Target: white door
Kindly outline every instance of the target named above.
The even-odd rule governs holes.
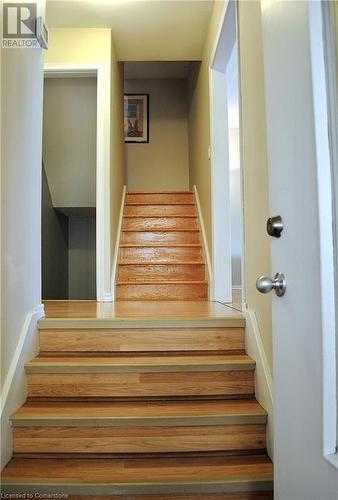
[[[331,279],[322,287],[324,257],[323,234],[325,223],[319,224],[322,214],[319,208],[325,201],[321,196],[322,170],[325,178],[327,165],[319,165],[321,146],[318,142],[319,135],[325,131],[318,128],[321,112],[315,119],[316,105],[314,94],[323,74],[313,55],[320,47],[320,2],[261,0],[265,80],[271,215],[282,215],[284,228],[281,238],[271,238],[272,270],[284,272],[287,282],[286,294],[280,299],[273,293],[274,402],[275,426],[275,498],[279,500],[338,500],[338,472],[334,464],[335,457],[331,456],[332,464],[324,455],[334,451],[335,433],[333,429],[337,401],[334,391],[334,339],[332,345],[333,349],[327,351],[330,332],[329,318],[332,293],[327,295],[327,301],[322,301],[322,293],[332,286]],[[313,46],[313,27],[318,43]],[[330,248],[329,233],[325,244]]]

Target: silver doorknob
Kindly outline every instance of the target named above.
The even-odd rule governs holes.
[[[283,273],[279,272],[275,274],[274,279],[266,276],[263,276],[257,279],[256,283],[256,287],[258,291],[265,294],[270,292],[270,291],[274,290],[277,296],[281,297],[285,294],[286,288],[286,281],[285,277]]]

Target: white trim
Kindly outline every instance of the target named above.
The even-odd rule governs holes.
[[[237,32],[237,15],[235,2],[226,1],[224,5],[218,26],[216,38],[210,59],[209,68],[209,92],[211,163],[211,218],[212,240],[212,286],[211,293],[212,299],[225,303],[232,303],[232,251],[231,212],[230,174],[228,143],[228,132],[229,128],[228,121],[227,73],[231,59],[231,55],[235,46],[238,57]],[[244,226],[242,222],[242,245],[241,265],[242,281],[244,276]],[[240,168],[241,186],[241,208],[243,213],[243,201],[242,168]],[[242,283],[243,299],[245,295],[244,283]]]
[[[246,319],[246,338],[245,336],[246,350],[247,354],[253,358],[256,362],[255,377],[255,393],[257,401],[261,404],[268,413],[267,436],[267,450],[271,459],[273,459],[273,395],[272,376],[264,348],[258,323],[254,311],[248,309],[243,311]]]
[[[96,153],[96,277],[97,301],[112,301],[111,292],[107,287],[107,283],[111,283],[111,271],[110,267],[111,257],[111,234],[110,211],[110,156],[107,151],[110,149],[110,138],[107,134],[107,117],[106,119],[107,107],[110,109],[110,100],[108,103],[106,94],[107,90],[107,71],[105,63],[83,63],[79,64],[57,63],[47,63],[43,66],[46,77],[74,77],[97,76],[97,130]]]
[[[324,55],[328,58],[326,62],[330,69],[334,69],[334,47],[330,46],[333,41],[329,39],[330,19],[328,10],[322,10],[321,2],[313,2],[309,9],[313,90],[316,144],[319,221],[319,231],[321,286],[322,342],[323,350],[323,455],[331,457],[330,462],[338,468],[338,458],[336,454],[337,436],[337,391],[336,338],[335,285],[334,234],[335,224],[334,175],[330,165],[334,166],[334,155],[330,156],[330,146],[329,137],[335,140],[334,134],[330,134],[330,125],[332,125],[329,115],[330,108],[328,104],[332,106],[334,116],[336,111],[336,98],[328,92],[330,83],[336,85],[334,75],[332,81],[326,71]],[[327,33],[323,32],[323,13],[325,21],[325,25]],[[324,9],[330,6],[324,5]],[[326,39],[327,44],[322,43]]]
[[[118,223],[116,240],[115,244],[113,262],[112,267],[111,290],[111,295],[113,302],[115,299],[115,283],[117,274],[118,260],[119,250],[121,238],[122,229],[123,217],[127,187],[128,186],[124,185],[121,200],[119,219]]]
[[[36,325],[38,320],[39,319],[44,316],[44,306],[45,305],[41,304],[34,309],[34,310],[27,314],[23,325],[21,331],[18,342],[7,373],[1,394],[1,401],[0,410],[1,418],[6,404],[11,385],[16,374],[18,368],[19,362],[27,336],[28,332],[31,330],[32,326]]]
[[[217,29],[217,31],[213,48],[211,52],[210,60],[209,63],[209,67],[212,67],[213,65],[217,49],[219,45],[220,40],[223,27],[225,18],[229,3],[229,0],[225,0],[223,8],[220,18]]]
[[[37,322],[44,314],[44,305],[40,304],[33,310],[27,314],[21,330],[19,338],[3,387],[1,395],[1,439],[2,443],[1,450],[1,470],[11,457],[12,451],[12,438],[9,419],[11,414],[24,402],[27,396],[26,382],[24,371],[24,364],[38,352]]]
[[[232,303],[232,297],[231,231],[230,188],[230,175],[229,162],[228,139],[227,84],[225,73],[209,68],[210,130],[211,156],[211,194],[212,232],[212,280],[211,295],[214,300],[225,303]]]
[[[210,255],[207,239],[205,227],[199,197],[196,185],[193,186],[193,187],[198,214],[200,227],[201,231],[205,257],[206,259],[208,276],[209,288],[209,295],[213,288],[212,283],[212,271]]]

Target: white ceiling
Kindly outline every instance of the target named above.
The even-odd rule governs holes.
[[[77,0],[47,0],[46,17],[49,28],[57,27],[108,28],[112,29],[114,43],[118,58],[122,61],[158,61],[162,60],[177,61],[200,60],[201,58],[214,0]]]

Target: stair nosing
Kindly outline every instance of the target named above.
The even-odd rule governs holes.
[[[257,401],[252,402],[252,408],[248,409],[248,402],[238,399],[236,408],[236,402],[231,402],[229,409],[227,403],[219,404],[214,409],[210,401],[205,401],[198,404],[194,401],[190,404],[186,402],[176,409],[176,413],[166,414],[165,410],[171,408],[171,403],[158,406],[136,405],[132,403],[124,405],[118,409],[118,414],[109,414],[110,409],[115,410],[115,405],[102,403],[97,406],[83,404],[82,402],[72,403],[70,407],[64,403],[64,405],[50,403],[47,408],[42,405],[38,407],[30,407],[29,402],[24,405],[25,413],[15,412],[10,419],[13,427],[46,426],[57,426],[72,427],[73,425],[81,427],[136,426],[153,426],[157,427],[166,426],[179,426],[188,427],[214,425],[248,425],[267,424],[267,413]],[[203,413],[199,412],[203,406],[207,410]],[[106,415],[99,414],[101,410],[106,410]],[[85,414],[77,413],[79,407]],[[148,414],[141,412],[148,408]],[[241,406],[244,402],[246,407]],[[35,411],[30,413],[30,409]],[[140,410],[141,414],[136,413]]]
[[[202,244],[200,243],[190,243],[192,244],[187,243],[187,244],[173,243],[167,242],[169,243],[158,243],[154,243],[144,244],[140,243],[130,244],[122,243],[120,244],[120,248],[151,248],[172,248],[179,247],[177,248],[192,247],[198,247],[202,248]]]
[[[228,355],[229,359],[203,359],[202,357],[189,360],[189,356],[181,356],[181,362],[173,357],[162,357],[160,362],[154,363],[148,362],[141,357],[137,361],[135,356],[129,358],[125,357],[124,362],[114,363],[114,358],[109,358],[110,363],[102,363],[103,358],[98,358],[90,363],[86,363],[85,358],[70,358],[66,360],[54,361],[39,361],[33,360],[25,364],[25,373],[102,373],[127,372],[131,373],[162,372],[174,372],[229,371],[255,371],[255,361],[247,355],[239,355],[235,360],[232,355]]]
[[[183,214],[174,214],[176,215],[170,214],[155,214],[153,215],[123,215],[124,220],[125,219],[133,219],[138,218],[143,219],[147,219],[151,218],[158,219],[171,218],[169,219],[176,218],[182,218],[197,219],[199,215]]]
[[[183,285],[202,284],[208,284],[207,280],[195,280],[197,281],[191,280],[176,280],[162,279],[160,280],[145,280],[147,281],[139,280],[121,281],[117,281],[116,286],[135,285],[155,285],[153,284],[160,285],[180,285],[185,284]]]
[[[38,322],[38,326],[39,330],[47,329],[63,329],[67,328],[78,329],[88,328],[103,329],[119,329],[123,328],[127,329],[134,328],[160,328],[164,327],[169,328],[208,327],[224,327],[245,328],[245,318],[239,311],[238,316],[214,318],[210,319],[205,317],[183,318],[178,317],[174,318],[158,318],[146,319],[139,317],[125,319],[93,318],[41,318]]]
[[[159,232],[163,233],[170,232],[195,232],[200,233],[200,231],[198,228],[194,229],[190,228],[185,229],[179,228],[160,228],[156,227],[154,228],[149,228],[141,229],[143,228],[136,229],[122,228],[122,232]]]
[[[201,416],[183,415],[168,417],[159,417],[155,416],[139,417],[105,417],[89,416],[85,417],[67,416],[44,416],[35,414],[30,416],[29,414],[23,417],[13,415],[10,420],[13,428],[24,427],[87,427],[178,427],[214,426],[227,425],[263,425],[267,423],[267,416],[262,414],[258,414],[209,415]]]
[[[168,266],[177,265],[181,266],[186,265],[206,265],[204,261],[151,261],[147,260],[149,261],[119,261],[119,266],[135,265],[136,266],[146,266],[161,265]]]

